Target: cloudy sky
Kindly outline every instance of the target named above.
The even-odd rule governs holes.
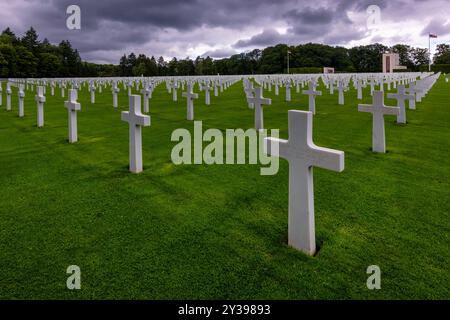
[[[20,36],[32,25],[38,32],[41,39],[45,37],[55,44],[66,38],[78,49],[84,60],[103,63],[117,63],[121,55],[132,52],[157,56],[185,58],[206,55],[216,58],[226,57],[232,54],[281,43],[295,44],[313,42],[350,47],[355,45],[379,42],[389,45],[401,43],[428,48],[428,32],[438,33],[439,37],[434,43],[450,43],[450,0],[316,0],[312,1],[278,0],[91,0],[1,0],[0,5],[0,30],[10,27]],[[75,4],[81,8],[81,30],[70,30],[66,28],[67,6]]]

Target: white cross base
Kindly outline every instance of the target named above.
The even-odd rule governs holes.
[[[313,166],[335,171],[341,173],[344,169],[344,152],[316,146],[313,142],[312,137],[312,123],[313,116],[311,112],[294,110],[288,111],[289,121],[289,140],[283,140],[275,138],[266,138],[264,143],[265,151],[268,155],[281,157],[286,159],[289,163],[289,207],[288,230],[288,241],[289,245],[310,255],[314,255],[316,251],[315,232],[313,180]]]

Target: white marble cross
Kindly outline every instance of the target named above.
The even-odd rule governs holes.
[[[89,87],[90,95],[91,104],[95,104],[95,88],[96,90],[94,83],[91,83]]]
[[[338,104],[340,105],[344,105],[344,89],[345,89],[344,85],[342,81],[339,81],[338,88],[339,95],[338,98]]]
[[[255,129],[258,130],[263,130],[264,128],[264,121],[263,110],[262,106],[265,105],[270,105],[271,103],[271,99],[265,98],[263,97],[262,88],[258,87],[253,89],[254,95],[253,97],[247,97],[247,100],[249,104],[253,104],[255,111]]]
[[[288,241],[289,245],[310,255],[314,255],[316,251],[315,234],[314,201],[313,176],[313,168],[314,166],[338,172],[344,171],[344,152],[326,148],[319,147],[314,144],[312,137],[313,116],[311,112],[294,110],[288,112],[289,120],[289,140],[284,140],[276,138],[265,138],[265,150],[268,155],[285,158],[289,163],[289,207],[288,230]]]
[[[291,85],[290,81],[287,81],[285,84],[285,88],[286,90],[285,95],[285,99],[287,102],[291,101]]]
[[[19,108],[18,113],[19,117],[24,117],[24,99],[25,95],[24,91],[24,87],[23,85],[19,85],[18,96],[19,104]]]
[[[320,95],[321,97],[322,93],[321,91],[315,91],[315,86],[313,82],[311,80],[309,83],[309,89],[307,90],[303,90],[302,93],[309,96],[309,111],[311,111],[314,115],[316,112],[316,107],[315,100],[316,96]]]
[[[204,84],[206,85],[202,85],[204,86],[202,87],[205,92],[205,105],[210,105],[210,92],[212,88],[207,84]]]
[[[254,104],[250,102],[249,103],[249,99],[254,97],[254,89],[253,87],[249,87],[244,89],[246,96],[246,97],[248,104],[248,108],[250,109],[254,109]]]
[[[128,96],[131,96],[132,94],[132,88],[133,84],[132,81],[129,81],[127,87],[128,85]]]
[[[408,89],[408,93],[413,97],[409,99],[409,109],[414,110],[416,110],[416,98],[415,83],[411,82]]]
[[[397,118],[397,123],[404,124],[406,124],[407,120],[406,118],[405,101],[406,100],[414,99],[414,96],[406,93],[406,89],[404,85],[399,85],[396,94],[390,93],[388,94],[388,98],[395,99],[397,100],[397,106],[400,110],[398,115]]]
[[[116,108],[118,107],[118,97],[117,95],[120,90],[117,86],[117,83],[115,82],[114,81],[112,89],[113,99],[113,107]]]
[[[362,100],[363,99],[362,90],[362,82],[361,80],[357,80],[357,98],[358,100]]]
[[[6,104],[6,110],[9,111],[11,110],[11,98],[12,92],[11,85],[8,81],[6,91],[7,95]]]
[[[373,100],[372,105],[358,105],[358,112],[365,112],[372,113],[373,117],[372,146],[373,152],[382,153],[386,153],[385,130],[384,115],[399,115],[399,107],[386,107],[384,104],[384,91],[374,91]]]
[[[143,171],[142,150],[142,126],[150,126],[150,116],[141,114],[141,95],[129,95],[129,111],[123,111],[121,114],[121,120],[129,123],[129,170],[134,173],[139,173]]]
[[[35,100],[37,104],[37,127],[41,128],[42,127],[44,126],[44,103],[46,100],[45,96],[44,95],[44,89],[42,86],[38,86],[37,89],[37,93],[35,97]]]
[[[67,101],[65,101],[65,106],[68,110],[68,127],[69,133],[68,140],[69,138],[69,143],[74,143],[78,141],[77,126],[77,111],[81,111],[81,105],[77,101],[77,90],[75,89],[71,89],[70,88],[68,98],[70,99]]]
[[[145,85],[141,91],[141,92],[143,96],[143,111],[144,113],[148,113],[150,111],[149,108],[149,101],[151,94],[151,89],[149,86]]]
[[[198,95],[197,93],[193,93],[192,84],[188,83],[186,87],[186,92],[183,92],[181,96],[186,97],[187,101],[187,120],[194,120],[194,104],[193,99],[198,99]]]
[[[176,81],[175,80],[172,86],[172,98],[175,103],[177,100],[177,91],[178,85]]]

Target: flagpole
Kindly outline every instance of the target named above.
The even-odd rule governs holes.
[[[431,35],[429,32],[429,72],[431,72]]]
[[[287,54],[287,74],[289,74],[289,55],[290,53],[288,49]]]

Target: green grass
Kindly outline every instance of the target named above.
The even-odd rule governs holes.
[[[45,128],[37,129],[34,93],[26,91],[25,118],[17,117],[17,88],[13,89],[13,112],[5,112],[5,89],[0,115],[0,298],[5,299],[315,299],[449,299],[449,295],[450,129],[449,85],[441,79],[415,111],[408,111],[408,125],[397,125],[393,116],[386,117],[387,155],[371,153],[371,114],[357,112],[356,93],[353,89],[346,93],[346,106],[339,106],[337,93],[317,98],[317,114],[314,118],[314,140],[317,145],[345,151],[346,171],[339,173],[314,169],[316,234],[320,250],[315,257],[309,257],[287,246],[288,164],[282,159],[279,173],[274,176],[259,176],[260,165],[173,165],[170,158],[172,148],[176,143],[169,140],[175,128],[193,128],[193,123],[185,120],[185,98],[173,103],[163,84],[157,88],[150,102],[152,126],[143,130],[144,173],[137,175],[128,172],[128,124],[120,120],[120,111],[127,109],[126,89],[120,91],[119,110],[113,109],[110,89],[96,95],[97,103],[91,106],[86,86],[78,96],[83,109],[78,115],[79,143],[67,144],[67,113],[58,89],[52,98],[48,89],[45,107]],[[218,97],[211,96],[212,106],[205,106],[203,92],[195,103],[195,119],[203,121],[203,128],[252,128],[254,112],[248,108],[240,81]],[[276,97],[273,90],[264,94],[273,99],[272,105],[264,108],[265,128],[281,128],[281,137],[287,138],[287,109],[307,110],[307,96],[297,94],[293,88],[291,103],[284,102],[284,88]],[[82,289],[77,291],[66,290],[66,268],[73,264],[80,266],[82,274]],[[368,291],[366,270],[369,265],[379,265],[382,272],[382,290]],[[371,101],[366,87],[364,103]]]

